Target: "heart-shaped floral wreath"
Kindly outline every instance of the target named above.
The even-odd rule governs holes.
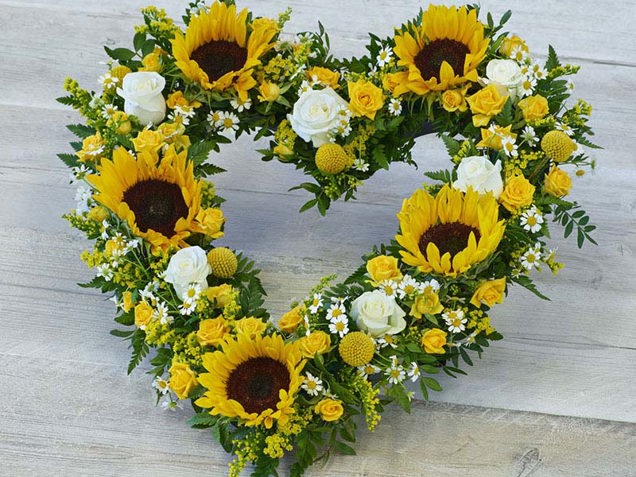
[[[64,217],[95,242],[81,257],[97,274],[88,285],[113,295],[118,307],[115,321],[126,328],[111,333],[131,341],[130,373],[149,353],[158,399],[169,408],[189,399],[196,412],[189,424],[210,429],[226,450],[235,454],[229,473],[236,476],[247,463],[254,464],[254,475],[272,475],[286,451],[296,451],[291,475],[301,475],[310,464],[333,451],[353,454],[357,415],[362,413],[370,430],[378,424],[384,405],[394,400],[408,412],[413,395],[404,384],[418,381],[423,397],[441,389],[433,374],[461,375],[460,361],[471,365],[470,351],[480,354],[490,341],[502,339],[489,322],[489,308],[503,301],[508,286],[515,282],[541,296],[528,274],[544,265],[556,272],[561,266],[545,245],[549,214],[582,244],[594,227],[576,203],[566,200],[572,181],[564,166],[574,166],[577,176],[593,164],[580,146],[593,147],[587,122],[592,108],[583,101],[567,104],[572,86],[565,78],[579,68],[561,64],[551,47],[545,65],[534,61],[523,38],[501,32],[509,13],[496,25],[490,14],[482,24],[477,7],[431,6],[383,40],[371,34],[367,56],[345,60],[332,59],[324,28],[284,41],[281,32],[290,11],[275,19],[259,18],[227,1],[207,6],[191,2],[184,17],[185,32],[155,6],[143,9],[144,24],[136,28],[132,48],[105,49],[112,60],[99,80],[102,92],[88,92],[69,78],[61,102],[77,109],[87,123],[67,126],[83,141],[72,144],[76,153],[60,155],[79,184],[76,208]],[[314,195],[301,209],[316,207],[324,215],[333,199],[351,199],[363,181],[396,160],[410,163],[414,137],[432,129],[445,141],[453,167],[424,175],[443,184],[424,187],[403,201],[396,240],[371,250],[358,270],[336,286],[325,279],[281,318],[272,321],[262,306],[264,291],[252,262],[228,248],[211,245],[223,232],[224,218],[214,186],[204,177],[224,171],[207,160],[211,152],[245,132],[274,137],[262,158],[293,164],[315,180],[296,186]]]

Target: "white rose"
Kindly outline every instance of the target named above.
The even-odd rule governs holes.
[[[125,75],[122,84],[122,88],[117,89],[117,94],[125,99],[124,110],[126,114],[137,116],[141,124],[146,125],[150,123],[157,124],[161,122],[165,117],[166,105],[162,92],[165,85],[165,79],[159,74],[155,72],[133,72]]]
[[[208,289],[207,277],[211,272],[211,268],[208,263],[205,251],[200,246],[191,246],[180,250],[173,255],[170,260],[165,273],[165,281],[172,284],[177,294],[183,299],[185,293],[189,285],[194,283],[200,285],[202,290]]]
[[[521,85],[523,81],[523,76],[520,68],[516,61],[508,59],[492,59],[487,65],[486,70],[486,74],[489,83],[494,83],[505,88],[513,100],[516,97],[518,89]]]
[[[329,131],[336,127],[340,118],[340,110],[347,107],[348,103],[342,98],[332,89],[332,88],[328,87],[321,90],[309,90],[304,92],[299,98],[294,105],[292,114],[287,115],[293,130],[305,141],[312,141],[315,148],[328,142],[330,138]]]
[[[387,334],[391,335],[399,333],[406,328],[406,322],[404,319],[405,313],[397,304],[394,297],[388,296],[378,290],[370,292],[366,292],[354,300],[351,305],[351,315],[355,320],[358,327],[362,330],[367,332],[374,337],[378,337]]]
[[[501,175],[502,166],[498,159],[494,165],[486,156],[471,156],[462,159],[457,169],[457,180],[453,183],[453,187],[464,192],[470,187],[477,192],[483,194],[491,192],[497,199],[503,190],[503,183]]]

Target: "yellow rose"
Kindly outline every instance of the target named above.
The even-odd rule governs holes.
[[[385,280],[393,280],[401,278],[402,274],[399,269],[398,264],[398,259],[390,256],[380,255],[368,261],[366,267],[368,273],[373,281],[379,283]]]
[[[202,104],[198,101],[190,101],[184,96],[182,91],[176,91],[169,95],[166,101],[167,107],[174,110],[177,106],[184,110],[189,111],[190,109],[199,107]]]
[[[198,384],[195,374],[186,363],[174,363],[169,370],[170,377],[169,382],[170,387],[180,399],[186,399],[190,393]]]
[[[329,422],[337,421],[342,415],[344,411],[344,409],[340,401],[329,398],[325,398],[315,405],[314,411],[321,416],[324,421]]]
[[[82,149],[76,152],[76,156],[77,155],[80,162],[83,162],[87,160],[95,160],[102,156],[104,149],[105,144],[99,132],[94,135],[89,136],[85,138],[82,142]]]
[[[160,50],[156,50],[151,53],[145,56],[142,60],[143,67],[139,68],[139,71],[160,72],[162,67],[161,63]]]
[[[506,279],[504,276],[503,278],[492,280],[482,282],[475,291],[470,301],[474,306],[479,307],[484,304],[490,307],[494,306],[497,303],[503,303],[506,286]]]
[[[521,110],[525,121],[535,121],[543,119],[549,112],[548,102],[546,98],[540,95],[536,95],[527,97],[518,102],[518,106]]]
[[[218,317],[213,319],[204,319],[199,322],[199,328],[196,334],[197,340],[201,346],[217,346],[221,344],[225,335],[230,330],[226,320],[221,316]]]
[[[354,116],[364,116],[372,120],[375,118],[376,112],[382,108],[384,101],[384,96],[381,89],[372,83],[365,80],[359,80],[354,83],[348,82],[348,89],[350,100],[349,107]]]
[[[101,223],[105,220],[106,220],[108,216],[108,212],[107,209],[101,206],[96,206],[91,209],[88,214],[88,218],[96,222]]]
[[[233,290],[232,286],[228,284],[222,284],[222,285],[210,287],[206,290],[206,295],[209,300],[214,303],[221,308],[225,307],[230,301]]]
[[[426,291],[426,292],[416,297],[409,314],[417,319],[421,319],[424,314],[432,314],[432,315],[440,313],[443,309],[443,307],[440,302],[438,294],[433,291]]]
[[[340,73],[336,71],[333,71],[323,67],[314,66],[306,71],[305,74],[309,81],[314,82],[319,82],[324,85],[328,86],[334,89],[337,89],[339,85]]]
[[[572,184],[571,179],[568,173],[557,167],[553,166],[548,174],[545,175],[544,191],[554,196],[559,197],[565,196],[569,193]]]
[[[136,326],[141,329],[145,329],[146,325],[150,323],[154,311],[152,307],[146,302],[142,301],[142,302],[135,306],[134,313],[134,318]]]
[[[107,122],[107,126],[115,126],[115,133],[122,135],[126,135],[131,132],[132,127],[131,123],[126,113],[121,111],[115,111]]]
[[[511,132],[512,125],[505,127],[495,125],[494,129],[488,128],[482,128],[481,131],[482,140],[475,146],[489,148],[495,150],[501,150],[503,146],[502,141],[502,137],[510,137],[516,140],[517,134]]]
[[[132,71],[131,69],[123,65],[117,65],[113,67],[112,67],[110,71],[111,76],[118,79],[118,83],[120,86],[125,76]]]
[[[283,162],[288,159],[294,154],[293,150],[289,148],[289,147],[285,145],[280,144],[276,146],[275,146],[273,150],[274,154],[276,154],[279,158]]]
[[[202,233],[207,236],[214,239],[221,237],[225,234],[221,229],[225,221],[222,210],[218,208],[206,208],[208,209],[203,209],[198,212],[195,218],[196,222],[192,224],[193,231]]]
[[[504,39],[499,49],[500,53],[510,58],[513,48],[520,47],[522,51],[529,52],[528,48],[524,40],[519,37],[515,35],[513,35]]]
[[[313,331],[310,335],[305,337],[300,340],[300,349],[304,358],[312,358],[317,354],[322,354],[328,351],[331,345],[331,339],[329,335],[322,331]]]
[[[434,328],[427,331],[422,335],[421,340],[421,344],[424,349],[426,353],[433,354],[444,354],[445,352],[444,346],[446,345],[446,339],[447,333],[439,328]]]
[[[251,24],[253,30],[258,30],[278,32],[280,29],[278,23],[274,20],[270,18],[264,17],[260,17],[253,20]]]
[[[163,144],[163,137],[161,133],[148,129],[144,129],[138,133],[137,137],[134,139],[132,141],[134,145],[135,151],[139,152],[148,151],[155,152],[159,150]]]
[[[258,99],[263,102],[272,102],[276,101],[279,97],[281,92],[280,88],[277,84],[270,82],[264,81],[259,87],[259,94]]]
[[[253,339],[257,336],[262,335],[266,328],[266,324],[260,319],[253,317],[246,317],[234,322],[234,329],[237,334],[244,334],[248,336]]]
[[[132,307],[134,303],[133,301],[132,294],[130,291],[125,291],[122,296],[122,308],[125,313],[129,312]]]
[[[183,134],[185,132],[185,128],[179,120],[174,122],[165,122],[159,125],[157,130],[163,137],[167,141],[172,140],[176,137]]]
[[[302,305],[298,305],[283,315],[278,322],[278,326],[281,331],[288,333],[294,332],[303,320],[303,316],[304,308]]]
[[[508,179],[506,182],[505,188],[499,197],[499,201],[508,211],[513,212],[522,207],[528,206],[532,203],[535,187],[522,175],[515,175]]]
[[[486,126],[493,116],[501,112],[508,97],[507,95],[502,95],[494,84],[491,83],[473,95],[467,98],[468,103],[473,114],[473,124],[477,127]]]
[[[442,93],[441,100],[442,105],[445,110],[451,112],[458,111],[463,112],[467,110],[467,105],[465,97],[466,88],[461,89],[447,90]]]

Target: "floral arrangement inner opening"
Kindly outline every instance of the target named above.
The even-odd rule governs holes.
[[[545,62],[537,62],[523,38],[503,31],[509,12],[498,23],[473,6],[430,6],[384,39],[371,34],[366,57],[346,59],[333,58],[324,28],[285,40],[281,32],[290,15],[289,9],[275,19],[258,17],[228,1],[209,4],[192,3],[185,9],[183,30],[159,8],[147,7],[128,47],[104,48],[110,58],[95,93],[68,79],[64,85],[68,95],[58,100],[76,109],[86,121],[67,126],[81,140],[72,143],[73,153],[60,154],[77,186],[77,206],[64,217],[94,243],[81,257],[97,274],[89,284],[114,297],[118,328],[111,333],[130,341],[129,373],[147,357],[159,404],[170,409],[190,402],[194,410],[190,425],[209,429],[225,450],[235,455],[228,474],[236,477],[247,464],[253,465],[253,475],[273,475],[282,456],[292,454],[291,475],[301,475],[312,463],[336,453],[353,454],[357,426],[364,422],[371,431],[379,424],[384,407],[393,401],[408,412],[414,395],[408,388],[417,383],[423,397],[441,389],[435,374],[459,375],[494,341],[502,338],[491,322],[490,311],[516,283],[543,298],[529,274],[544,267],[556,273],[562,266],[547,246],[549,217],[582,247],[595,227],[577,203],[567,199],[573,179],[595,164],[586,151],[595,148],[588,122],[592,107],[583,100],[570,100],[576,66],[562,64],[551,46]],[[333,199],[352,199],[364,180],[396,161],[414,164],[410,151],[421,131],[428,126],[444,141],[450,157],[448,169],[424,173],[433,182],[404,199],[394,240],[366,252],[362,264],[340,283],[328,276],[282,316],[271,317],[263,307],[264,290],[253,262],[241,254],[213,242],[224,234],[223,200],[208,177],[224,171],[213,162],[222,145],[245,133],[272,138],[261,158],[291,164],[311,178],[297,186],[311,194],[302,211],[315,207],[324,215]]]

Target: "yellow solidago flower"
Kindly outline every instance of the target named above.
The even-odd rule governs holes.
[[[395,238],[403,249],[400,253],[404,263],[416,267],[424,273],[433,272],[453,277],[468,270],[474,264],[482,261],[495,251],[503,235],[505,227],[505,221],[498,221],[498,204],[491,194],[481,195],[471,189],[465,194],[445,185],[434,198],[422,188],[418,190],[409,198],[404,200],[398,219],[400,224],[400,234]]]
[[[98,169],[98,174],[89,175],[86,179],[98,189],[94,199],[111,210],[126,221],[134,234],[147,240],[154,248],[166,250],[170,247],[181,247],[186,245],[184,239],[189,236],[193,221],[200,208],[200,195],[201,183],[194,178],[193,165],[186,160],[187,150],[177,154],[171,145],[160,161],[157,151],[143,151],[136,160],[126,149],[120,147],[114,151],[112,160],[103,160]]]
[[[408,69],[399,73],[399,83],[393,92],[397,96],[409,91],[422,95],[435,91],[443,91],[469,81],[474,82],[478,80],[477,66],[483,61],[490,40],[484,37],[484,25],[477,20],[477,13],[475,9],[468,11],[466,7],[462,8],[431,5],[423,15],[421,26],[414,27],[413,32],[403,32],[395,37],[395,54],[399,58],[398,65]]]
[[[302,382],[301,371],[305,364],[297,345],[285,343],[280,335],[250,337],[244,334],[222,345],[222,350],[211,353],[206,353],[203,357],[203,364],[208,373],[204,373],[199,376],[199,381],[207,390],[204,395],[196,401],[196,405],[210,410],[210,414],[240,419],[248,426],[258,426],[264,424],[267,429],[271,428],[275,421],[285,424],[289,419],[289,415],[294,412],[293,405],[296,394]]]
[[[260,57],[275,45],[271,41],[278,31],[264,22],[253,23],[249,31],[247,22],[248,14],[247,8],[237,14],[235,5],[229,5],[219,2],[214,2],[208,12],[192,17],[184,36],[181,32],[177,32],[172,42],[176,65],[188,79],[198,83],[206,90],[224,91],[231,87],[235,89],[243,103],[248,97],[248,91],[257,84],[252,75],[252,68],[260,64]]]

